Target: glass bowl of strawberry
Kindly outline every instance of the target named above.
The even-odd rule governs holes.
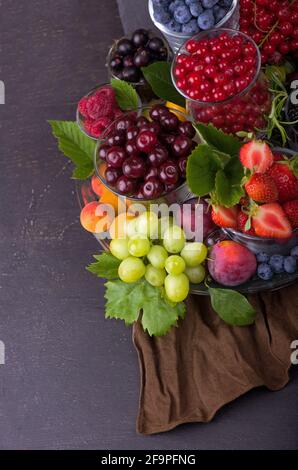
[[[175,57],[172,67],[172,79],[176,89],[187,99],[187,109],[195,121],[206,123],[211,123],[225,132],[234,134],[240,131],[250,132],[257,128],[262,129],[266,122],[264,116],[271,110],[271,96],[266,78],[261,72],[261,61],[259,49],[252,39],[247,35],[235,30],[220,28],[200,33],[189,40],[181,47]]]
[[[158,104],[151,107],[143,107],[140,114],[134,113],[127,113],[115,120],[106,131],[103,139],[99,139],[96,147],[94,159],[96,175],[106,187],[120,197],[125,197],[131,202],[164,202],[168,203],[177,202],[182,202],[190,198],[191,194],[185,182],[187,159],[197,144],[197,134],[190,117],[177,110],[173,110],[162,104]]]
[[[77,123],[83,133],[95,140],[97,140],[102,134],[112,123],[116,119],[121,116],[122,116],[123,112],[117,104],[115,92],[111,85],[107,83],[108,84],[99,85],[94,88],[87,94],[82,97],[78,104],[77,108],[76,117]],[[139,99],[139,106],[141,106],[141,102]]]

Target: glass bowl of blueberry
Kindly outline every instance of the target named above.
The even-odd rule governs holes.
[[[173,52],[177,52],[184,42],[191,37],[201,31],[205,31],[214,28],[225,27],[235,29],[239,27],[239,0],[149,0],[149,12],[153,22],[166,38]]]
[[[192,197],[185,181],[187,160],[192,151],[196,147],[198,140],[198,135],[189,117],[179,111],[171,109],[162,104],[156,104],[150,107],[143,107],[140,114],[130,112],[115,120],[106,131],[103,139],[99,139],[96,147],[94,159],[96,175],[105,186],[119,197],[125,197],[131,203],[135,202],[148,204],[153,203],[178,203],[186,201]]]
[[[156,98],[150,86],[146,81],[143,75],[141,68],[149,65],[157,61],[171,61],[172,54],[166,41],[150,31],[143,29],[138,29],[128,36],[123,37],[115,41],[109,51],[107,59],[107,65],[109,72],[111,78],[121,79],[130,83],[134,86],[141,97],[143,103],[149,103],[152,99]]]

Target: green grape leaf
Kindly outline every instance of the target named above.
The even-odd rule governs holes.
[[[185,107],[185,99],[176,89],[173,83],[171,76],[171,67],[170,63],[161,61],[157,61],[152,64],[142,68],[143,75],[149,84],[156,95],[163,100],[172,102],[182,107]]]
[[[216,175],[215,184],[215,197],[218,204],[227,207],[231,207],[239,203],[240,199],[244,194],[244,191],[241,185],[238,184],[232,185],[226,174],[223,170],[219,170]]]
[[[198,196],[204,196],[214,190],[217,171],[221,168],[221,164],[217,156],[213,156],[213,149],[206,144],[199,144],[192,152],[188,159],[187,166],[187,183],[192,193]]]
[[[110,253],[104,252],[100,255],[94,255],[96,262],[89,265],[86,269],[93,274],[100,277],[107,279],[113,279],[118,278],[118,268],[120,264],[120,260],[119,260]]]
[[[137,93],[133,86],[125,81],[116,79],[111,79],[111,85],[115,92],[118,105],[122,110],[133,110],[138,108],[139,104],[139,98]]]
[[[254,323],[256,316],[256,311],[248,301],[245,296],[238,292],[230,289],[209,288],[212,306],[215,311],[223,321],[230,325],[237,326],[246,326]]]
[[[240,140],[235,137],[231,135],[226,134],[221,130],[216,128],[211,124],[196,123],[195,126],[204,142],[215,148],[219,151],[232,156],[238,155],[241,147],[243,144]]]
[[[89,177],[93,175],[94,171],[94,167],[92,163],[90,163],[90,164],[82,166],[78,166],[73,170],[72,177],[74,179],[84,180],[89,178]]]

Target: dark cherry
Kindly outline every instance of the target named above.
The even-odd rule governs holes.
[[[99,150],[98,153],[98,157],[103,160],[106,160],[107,153],[109,149],[110,148],[106,145],[102,145]]]
[[[179,121],[178,117],[174,114],[170,112],[168,114],[161,117],[160,122],[163,128],[168,131],[176,131],[178,127],[179,123]]]
[[[130,39],[122,38],[124,39],[119,40],[117,44],[117,53],[121,56],[126,56],[134,53],[135,48],[132,41],[128,40]]]
[[[149,178],[153,177],[157,178],[159,173],[159,171],[157,167],[152,167],[154,166],[150,167],[148,171],[147,170],[145,177],[144,175],[144,179],[146,182]]]
[[[166,145],[170,147],[171,147],[175,140],[176,136],[176,135],[168,133],[161,133],[159,136],[160,141]]]
[[[187,137],[183,135],[178,135],[175,139],[173,144],[172,146],[173,154],[177,157],[181,157],[189,155],[190,151],[191,151],[192,141]]]
[[[183,135],[192,139],[195,137],[196,133],[195,129],[190,121],[184,121],[186,122],[181,122],[178,127],[178,132]]]
[[[155,199],[159,197],[163,194],[164,190],[164,186],[161,182],[157,177],[151,177],[146,180],[142,186],[141,189],[143,196],[146,199]]]
[[[169,114],[169,111],[167,107],[163,105],[156,105],[151,109],[149,114],[150,114],[151,119],[155,121],[160,121],[161,117]]]
[[[134,57],[131,55],[129,55],[123,58],[123,66],[126,67],[133,67],[134,65]]]
[[[109,136],[106,140],[106,144],[110,146],[110,147],[115,146],[120,146],[124,144],[126,139],[125,136],[126,135],[122,132],[117,132],[117,133],[110,135]]]
[[[116,183],[118,179],[122,174],[122,172],[120,168],[117,168],[107,167],[104,174],[106,182],[110,185],[114,186]]]
[[[153,51],[156,52],[160,52],[160,49],[164,47],[164,42],[159,37],[155,37],[151,39],[150,39],[148,43],[148,48]]]
[[[147,44],[149,37],[149,33],[147,30],[143,29],[139,29],[135,31],[132,36],[132,42],[134,45],[134,46],[138,48]]]
[[[124,76],[123,78],[123,71],[122,69],[118,71],[115,71],[114,73],[115,75],[118,79],[123,80]]]
[[[136,141],[135,140],[131,140],[126,143],[125,148],[126,153],[130,156],[134,155],[135,156],[139,155],[140,151],[137,147],[136,145]]]
[[[166,148],[166,147],[163,146],[159,144],[158,144],[149,152],[147,157],[150,163],[153,167],[158,167],[163,163],[169,158],[169,154]]]
[[[148,65],[151,59],[150,54],[145,48],[139,48],[137,52],[134,57],[134,65],[138,68],[144,67],[144,66]]]
[[[129,178],[141,178],[145,175],[146,171],[146,166],[145,162],[141,157],[133,156],[124,161],[122,168],[123,174]]]
[[[136,139],[136,145],[139,150],[143,152],[148,152],[156,145],[157,141],[157,137],[155,133],[151,131],[147,130],[143,130],[145,131],[140,132],[137,138]]]
[[[186,156],[179,158],[178,163],[178,167],[182,177],[185,178],[186,174],[186,169],[188,157]]]
[[[133,125],[133,121],[131,117],[127,116],[126,116],[118,119],[115,126],[116,131],[125,131]]]
[[[123,65],[122,58],[120,56],[116,55],[112,57],[110,62],[110,66],[113,71],[117,71],[121,70],[121,69]]]
[[[163,61],[167,60],[168,56],[168,51],[166,47],[162,47],[158,52],[158,59],[162,61]]]
[[[179,170],[177,164],[172,160],[168,160],[168,161],[164,163],[160,166],[160,170],[159,177],[161,181],[167,185],[171,185],[177,183],[179,179]]]
[[[122,72],[123,76],[123,80],[133,83],[135,83],[139,82],[140,78],[140,73],[139,69],[135,66],[131,66],[129,67],[125,67]]]
[[[156,133],[157,134],[159,134],[161,130],[161,127],[159,123],[155,121],[149,124],[148,129],[149,130]]]
[[[116,190],[121,194],[125,195],[129,195],[134,193],[136,189],[136,182],[133,180],[129,178],[124,175],[123,175],[119,177],[116,183]]]
[[[165,185],[165,189],[166,193],[169,193],[178,187],[178,184],[176,183],[174,184]]]
[[[122,147],[116,146],[112,147],[111,147],[107,153],[106,160],[109,166],[113,167],[114,168],[121,168],[123,164],[124,161],[127,157],[125,150]]]
[[[141,116],[137,118],[136,125],[139,129],[140,128],[143,126],[147,126],[149,125],[149,121],[146,117],[142,116]]]
[[[139,132],[139,130],[137,126],[132,126],[128,128],[126,134],[126,138],[128,141],[132,140],[136,138]]]

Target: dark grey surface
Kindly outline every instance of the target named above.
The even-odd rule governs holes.
[[[297,448],[298,420],[297,408],[298,370],[292,370],[293,380],[284,390],[274,394],[265,390],[253,391],[220,411],[211,424],[183,426],[167,434],[150,437],[138,436],[135,431],[139,386],[138,364],[131,340],[131,331],[115,321],[105,321],[103,315],[103,284],[84,270],[98,248],[96,241],[80,227],[78,219],[79,212],[70,175],[70,167],[59,153],[46,123],[47,119],[73,119],[76,100],[95,83],[106,79],[104,64],[108,44],[122,32],[115,0],[32,0],[25,2],[8,0],[0,3],[0,78],[6,84],[6,106],[0,106],[0,338],[6,344],[6,365],[0,365],[0,449],[7,449],[118,449],[186,449]],[[145,0],[136,3],[146,5]]]

